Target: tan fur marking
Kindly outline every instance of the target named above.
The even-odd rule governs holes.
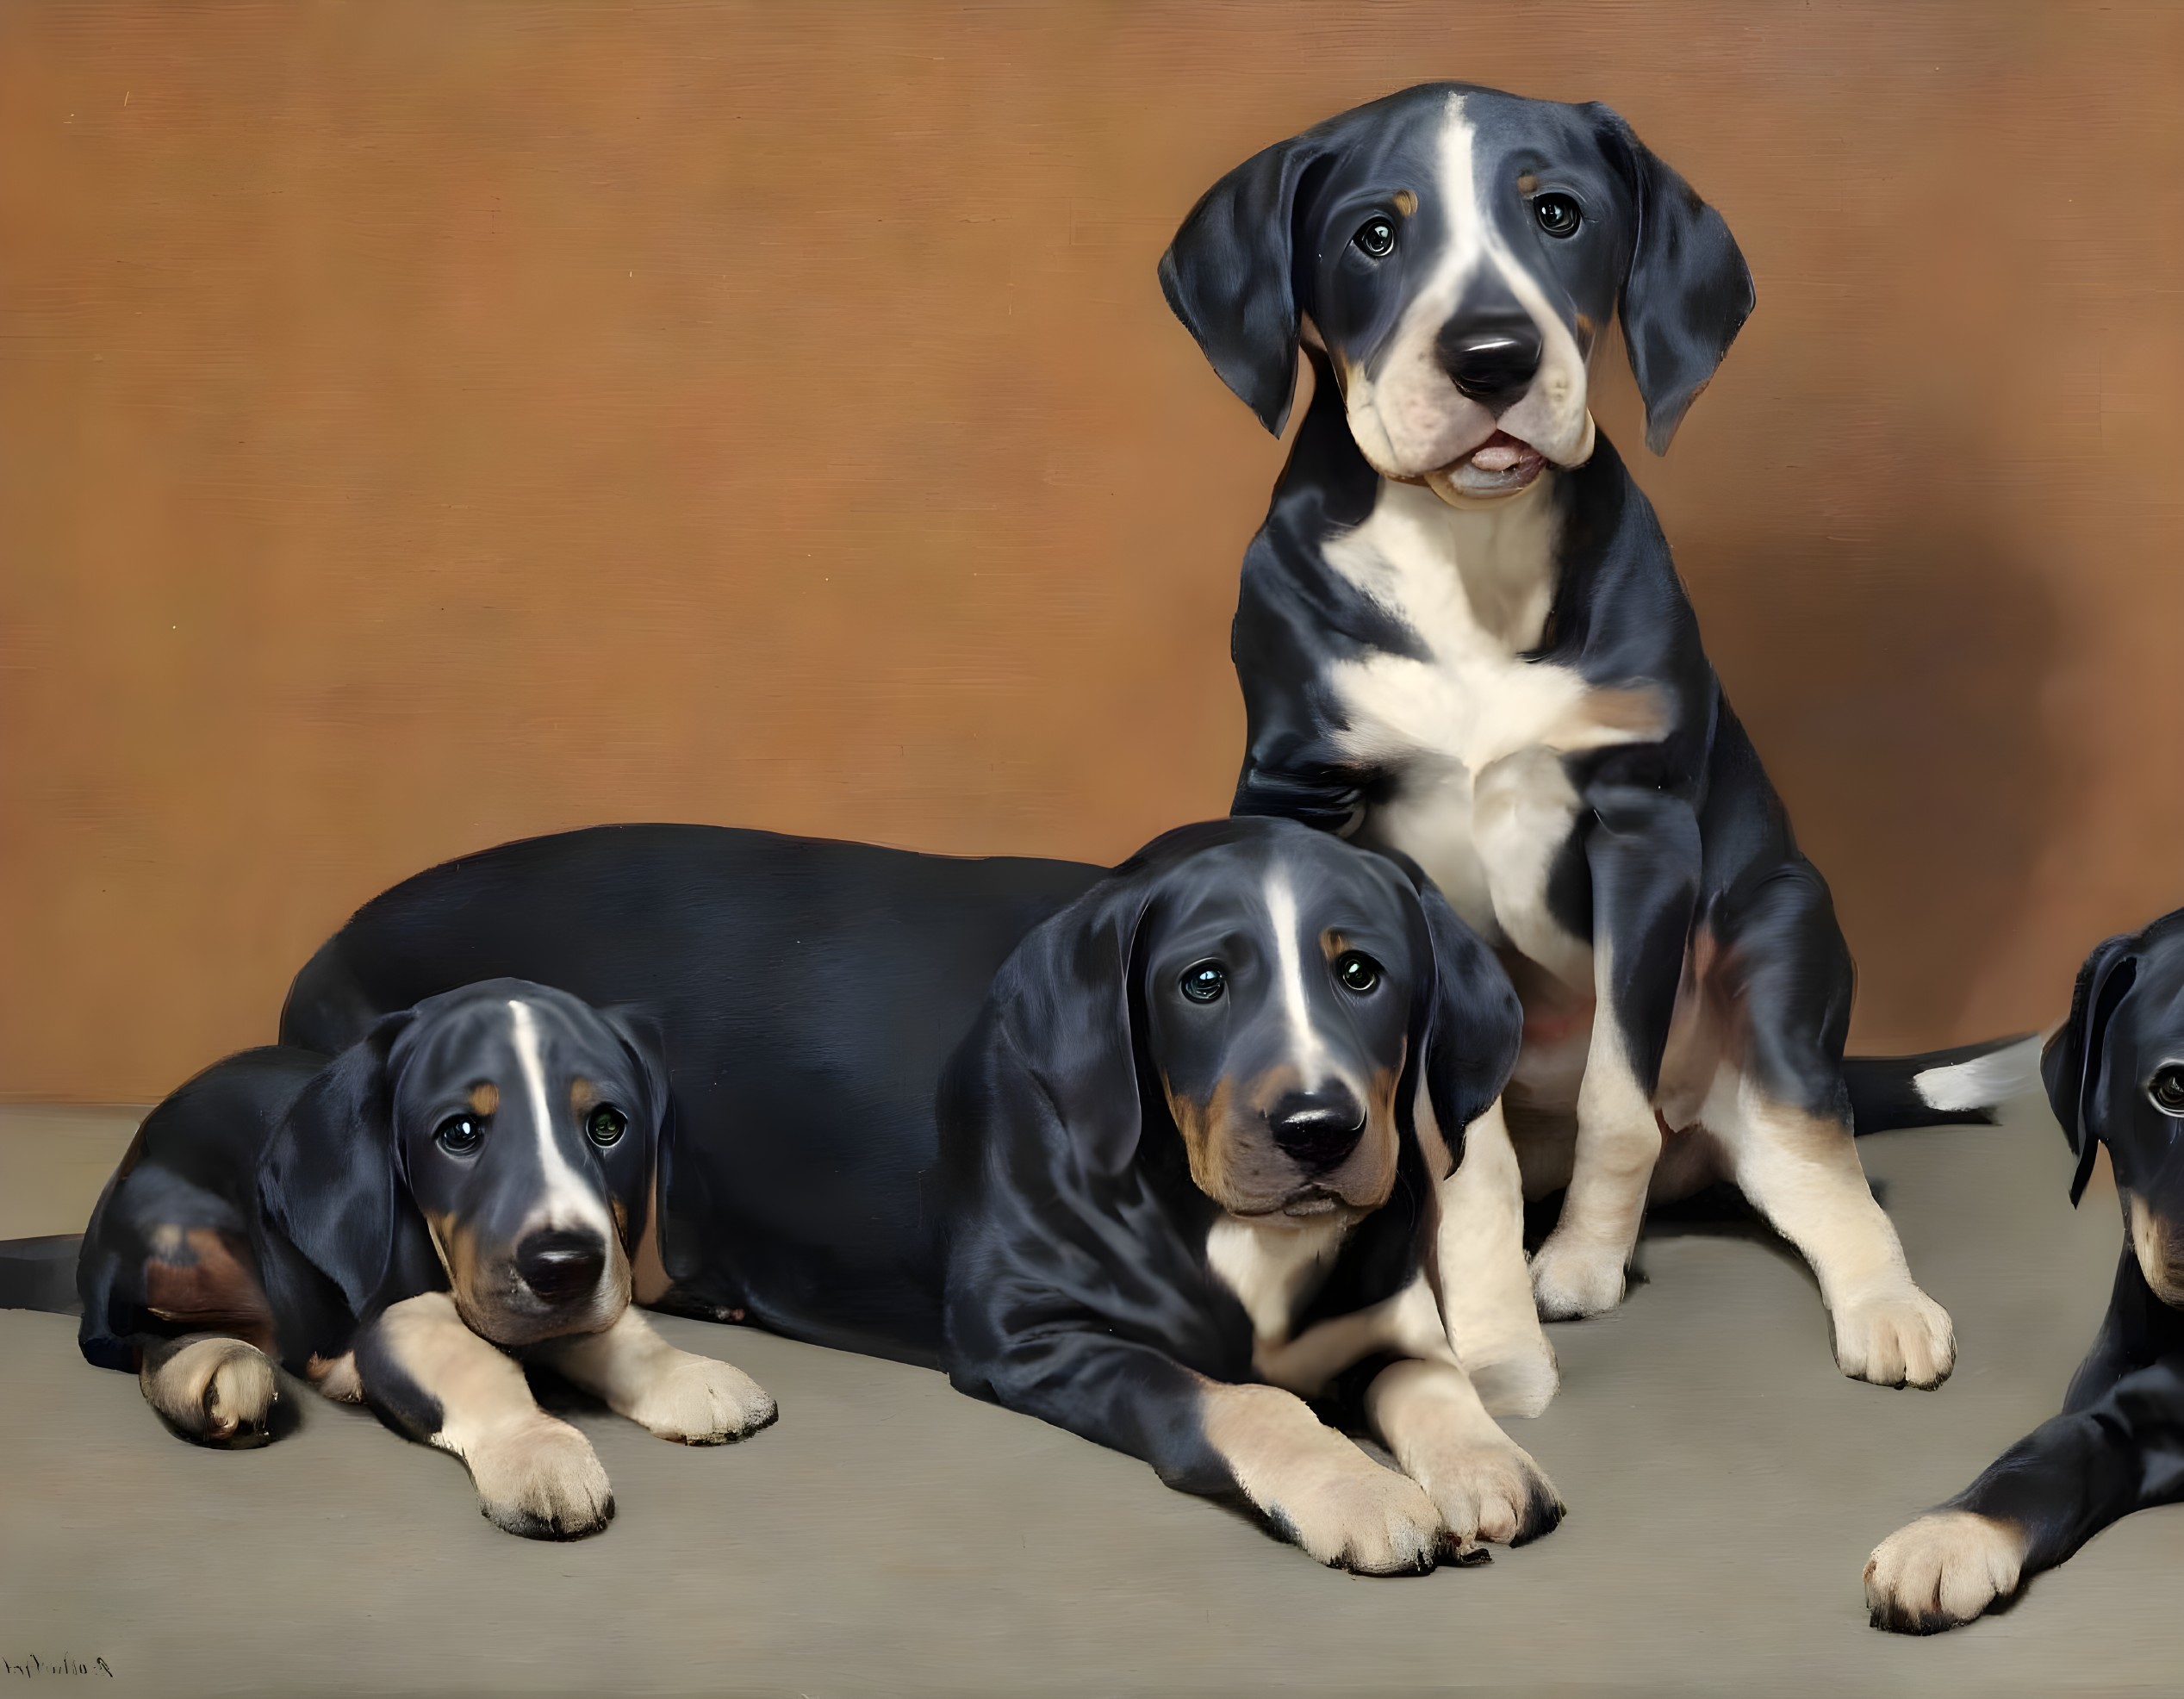
[[[1416,196],[1411,190],[1403,189],[1397,191],[1392,198],[1394,206],[1400,215],[1407,218],[1415,215],[1418,203]]]
[[[2184,1256],[2180,1256],[2178,1239],[2166,1222],[2154,1213],[2137,1193],[2119,1187],[2136,1258],[2149,1287],[2162,1302],[2173,1307],[2184,1307]]]
[[[750,1377],[725,1362],[676,1349],[660,1338],[640,1312],[629,1309],[604,1331],[558,1339],[535,1348],[532,1354],[659,1437],[686,1445],[711,1445],[737,1440],[773,1422],[776,1413],[775,1402]]]
[[[435,1291],[391,1304],[376,1323],[389,1354],[407,1377],[434,1400],[441,1412],[441,1427],[427,1441],[461,1458],[471,1472],[485,1515],[505,1530],[533,1537],[573,1538],[602,1528],[613,1513],[608,1478],[587,1441],[574,1428],[538,1410],[520,1368],[512,1358],[466,1328],[447,1293]]]
[[[1441,1521],[1433,1501],[1417,1484],[1373,1462],[1349,1440],[1323,1425],[1295,1395],[1271,1386],[1231,1385],[1201,1379],[1200,1422],[1208,1443],[1221,1456],[1241,1491],[1305,1551],[1322,1563],[1371,1574],[1415,1573],[1432,1567],[1441,1543]]]
[[[159,1255],[143,1268],[146,1308],[165,1321],[210,1332],[230,1334],[246,1339],[260,1350],[271,1350],[273,1341],[272,1315],[249,1257],[214,1229],[164,1226],[152,1235]]]
[[[650,1201],[644,1228],[632,1259],[632,1295],[635,1302],[645,1305],[655,1304],[669,1292],[674,1284],[664,1267],[660,1242],[663,1206],[656,1157],[648,1192]]]
[[[594,1082],[580,1077],[572,1079],[570,1085],[570,1103],[573,1112],[580,1121],[601,1100],[600,1093]]]
[[[1590,337],[1595,333],[1597,326],[1589,314],[1580,313],[1576,315],[1576,322],[1578,332],[1582,336]]]
[[[306,1363],[306,1376],[320,1393],[331,1400],[352,1403],[362,1403],[364,1395],[352,1351],[330,1360],[314,1354]]]
[[[500,1097],[498,1085],[491,1081],[482,1081],[473,1085],[469,1094],[469,1104],[474,1114],[482,1117],[490,1117],[497,1111]]]
[[[1232,1121],[1233,1089],[1230,1080],[1221,1079],[1204,1104],[1178,1092],[1162,1075],[1163,1091],[1172,1116],[1184,1140],[1189,1167],[1193,1181],[1204,1194],[1217,1200],[1227,1198],[1229,1179],[1225,1160],[1228,1141],[1218,1136]]]

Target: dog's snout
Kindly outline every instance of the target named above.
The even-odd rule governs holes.
[[[606,1263],[605,1246],[596,1238],[588,1235],[551,1229],[531,1234],[517,1248],[516,1268],[527,1285],[540,1298],[549,1303],[563,1303],[583,1297],[597,1286]]]
[[[1314,1091],[1287,1093],[1274,1105],[1267,1116],[1276,1144],[1287,1155],[1307,1171],[1321,1172],[1338,1165],[1355,1148],[1366,1120],[1363,1106],[1348,1087],[1335,1084]]]
[[[1460,314],[1443,327],[1435,347],[1441,365],[1460,393],[1497,414],[1515,402],[1526,390],[1540,367],[1544,345],[1537,326],[1527,314]]]

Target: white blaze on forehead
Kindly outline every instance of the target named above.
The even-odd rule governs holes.
[[[613,1238],[611,1222],[595,1188],[576,1173],[557,1145],[543,1065],[538,1030],[532,1009],[520,999],[511,999],[507,1005],[511,1012],[513,1044],[525,1080],[538,1139],[541,1166],[545,1182],[545,1225],[559,1228],[583,1226],[598,1229],[611,1243]]]
[[[1347,401],[1352,429],[1360,448],[1380,470],[1416,476],[1446,464],[1465,442],[1481,443],[1497,428],[1506,430],[1561,465],[1579,465],[1591,455],[1591,421],[1586,405],[1584,354],[1537,278],[1508,248],[1493,222],[1490,187],[1479,182],[1476,128],[1465,113],[1465,96],[1449,96],[1435,142],[1434,174],[1446,228],[1444,246],[1403,314],[1376,374],[1353,373]],[[1439,338],[1478,272],[1490,268],[1537,327],[1542,341],[1540,368],[1528,389],[1496,420],[1456,389],[1440,363]]]
[[[1324,1047],[1322,1036],[1312,1022],[1304,977],[1299,913],[1293,888],[1286,868],[1277,867],[1269,873],[1263,892],[1275,946],[1278,980],[1301,1083],[1307,1091],[1318,1082]]]

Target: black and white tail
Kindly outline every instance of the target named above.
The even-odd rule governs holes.
[[[2042,1038],[2033,1035],[1988,1041],[1951,1049],[1901,1057],[1847,1057],[1843,1067],[1857,1136],[1906,1128],[1951,1124],[1994,1124],[2000,1105],[2040,1089],[2039,1064]]]

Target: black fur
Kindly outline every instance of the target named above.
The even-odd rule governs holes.
[[[2072,1378],[2060,1414],[2013,1446],[1943,1509],[1964,1509],[2016,1526],[2027,1540],[2019,1583],[2065,1560],[2095,1534],[2131,1512],[2184,1499],[2184,1316],[2152,1289],[2131,1242],[2127,1226],[2107,1312],[2096,1341]],[[2076,980],[2069,1018],[2046,1044],[2042,1072],[2055,1115],[2078,1162],[2069,1195],[2075,1204],[2100,1149],[2108,1149],[2120,1194],[2137,1197],[2166,1229],[2172,1255],[2184,1254],[2184,1118],[2162,1111],[2148,1090],[2157,1069],[2184,1060],[2184,911],[2177,911],[2137,933],[2105,940],[2088,957]],[[1924,1610],[1906,1615],[1876,1607],[1874,1626],[1904,1632],[1929,1633],[1955,1623]]]
[[[1253,1333],[1240,1305],[1209,1273],[1204,1248],[1218,1204],[1195,1184],[1164,1092],[1185,1074],[1248,1068],[1261,1054],[1270,945],[1251,897],[1270,868],[1286,872],[1305,919],[1373,954],[1396,1019],[1353,1027],[1359,1070],[1421,1069],[1447,1143],[1496,1096],[1515,1053],[1520,1011],[1499,966],[1412,868],[1284,821],[1227,820],[1173,831],[1112,872],[1061,862],[970,862],[700,826],[618,826],[512,844],[426,873],[369,904],[298,976],[283,1024],[290,1040],[336,1042],[434,986],[488,973],[526,973],[598,999],[639,1002],[658,1023],[673,1063],[674,1124],[663,1146],[662,1254],[675,1285],[662,1307],[744,1318],[791,1335],[947,1368],[957,1385],[1147,1459],[1176,1486],[1221,1493],[1233,1484],[1198,1428],[1197,1378],[1251,1381]],[[1306,1317],[1378,1302],[1416,1273],[1428,1172],[1405,1108],[1388,1201],[1363,1213],[1328,1278],[1303,1301]],[[1187,954],[1223,953],[1236,975],[1219,1034],[1170,1024],[1167,1053],[1148,1041],[1147,999],[1178,998],[1173,955],[1192,927]],[[1341,1182],[1260,1150],[1251,1172],[1298,1198]]]

